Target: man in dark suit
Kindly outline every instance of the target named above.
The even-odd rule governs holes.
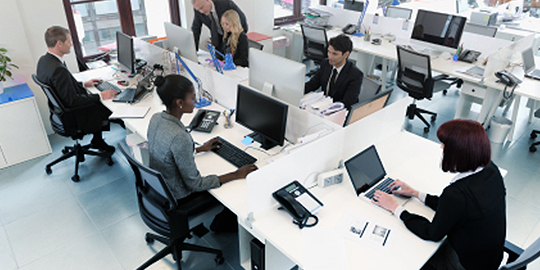
[[[194,8],[194,17],[192,25],[192,30],[194,37],[196,49],[198,49],[202,25],[206,25],[210,30],[211,36],[211,42],[214,47],[219,50],[221,47],[223,40],[223,30],[220,23],[222,14],[229,9],[235,10],[238,14],[245,33],[248,33],[248,25],[246,19],[246,17],[239,7],[231,0],[192,0],[192,4]]]
[[[53,26],[48,28],[45,34],[45,40],[49,51],[39,59],[37,67],[37,78],[43,83],[51,87],[66,108],[72,108],[87,105],[89,106],[76,116],[76,120],[79,128],[84,132],[93,133],[93,138],[91,142],[91,147],[103,151],[114,152],[114,147],[107,144],[102,137],[102,131],[109,131],[109,123],[108,118],[112,112],[102,104],[100,100],[111,99],[117,94],[114,90],[110,90],[104,91],[99,94],[90,94],[85,87],[93,86],[101,81],[93,79],[83,83],[78,82],[72,75],[65,65],[63,60],[63,56],[70,53],[72,44],[69,30],[59,26]]]
[[[327,51],[328,58],[321,63],[320,68],[310,80],[305,85],[305,94],[321,88],[325,95],[332,97],[334,102],[342,102],[348,110],[352,105],[357,103],[363,78],[363,73],[351,62],[347,60],[353,48],[352,42],[348,36],[340,35],[329,40],[328,53]]]

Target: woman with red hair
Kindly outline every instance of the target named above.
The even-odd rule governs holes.
[[[505,189],[504,183],[498,168],[491,160],[491,146],[486,133],[482,126],[476,121],[460,119],[456,119],[447,122],[440,126],[437,132],[437,137],[442,143],[443,153],[442,170],[446,172],[457,173],[449,185],[445,188],[440,196],[432,195],[417,191],[398,179],[389,186],[394,194],[416,198],[435,211],[432,221],[418,215],[410,213],[396,203],[392,196],[382,192],[377,191],[372,202],[391,212],[403,221],[406,227],[412,232],[424,240],[439,241],[447,237],[437,252],[428,262],[423,269],[467,269],[471,270],[498,269],[503,257],[503,248],[506,234]]]

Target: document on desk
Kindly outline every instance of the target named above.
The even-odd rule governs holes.
[[[113,119],[114,118],[144,118],[148,111],[149,111],[150,107],[146,106],[138,107],[140,106],[125,105],[121,105],[123,106],[119,106],[114,109],[112,114],[109,118]]]
[[[397,230],[396,229],[381,223],[374,220],[370,220],[352,211],[345,212],[336,229],[346,238],[356,242],[360,243],[369,247],[389,251],[395,238]]]
[[[328,226],[318,226],[311,228],[306,228],[302,230],[302,241],[304,268],[306,270],[318,270],[337,269],[348,270],[348,260],[344,240],[336,229]]]

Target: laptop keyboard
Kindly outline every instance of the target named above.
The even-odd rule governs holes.
[[[135,97],[136,89],[137,88],[127,88],[123,91],[113,99],[113,101],[120,102],[133,102]]]
[[[221,137],[217,137],[222,143],[220,147],[212,150],[214,152],[224,159],[226,160],[238,168],[242,167],[246,165],[253,164],[258,160],[252,156],[248,154],[244,151],[233,145]]]
[[[108,90],[113,90],[117,92],[119,95],[122,91],[115,85],[110,83],[111,82],[106,81],[102,81],[102,82],[98,84],[95,86],[98,90],[102,92]]]
[[[530,75],[536,77],[540,77],[540,70],[538,69],[533,70]]]
[[[394,180],[390,178],[386,178],[386,179],[380,182],[376,187],[372,189],[364,195],[366,197],[370,199],[372,199],[376,190],[380,190],[383,192],[390,194],[390,188],[388,187]]]

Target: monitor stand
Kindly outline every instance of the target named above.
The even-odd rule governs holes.
[[[256,132],[253,132],[253,133],[246,135],[261,144],[261,146],[259,146],[265,150],[268,150],[272,148],[277,145],[278,145],[275,141],[268,139],[264,136],[263,136]]]

